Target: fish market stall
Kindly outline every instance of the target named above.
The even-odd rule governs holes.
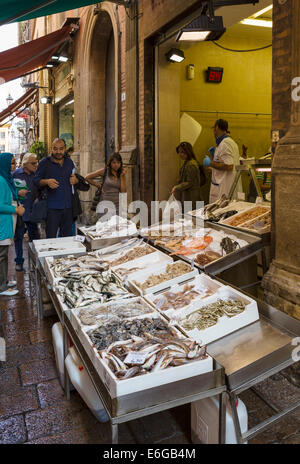
[[[127,239],[131,237],[137,236],[137,229],[135,223],[129,220],[119,216],[112,216],[108,221],[102,222],[102,220],[98,220],[96,224],[92,226],[88,227],[79,227],[78,231],[85,236],[85,239],[90,250],[94,250],[114,244]]]
[[[254,204],[249,202],[234,200],[229,200],[224,196],[222,200],[221,199],[216,202],[207,205],[202,208],[188,212],[187,215],[207,221],[213,221],[218,222],[232,216],[236,214],[247,210],[253,208]]]
[[[125,244],[119,243],[107,248],[103,248],[82,257],[45,258],[49,269],[46,273],[30,243],[31,259],[35,260],[37,276],[36,285],[46,284],[56,311],[62,323],[64,335],[64,357],[68,354],[67,335],[71,339],[110,419],[112,430],[112,443],[118,443],[118,424],[201,399],[219,395],[220,417],[220,444],[225,441],[225,421],[226,391],[229,393],[239,442],[247,440],[300,405],[276,414],[272,422],[268,421],[243,436],[239,432],[239,425],[234,404],[237,394],[293,363],[291,355],[293,348],[292,339],[300,336],[300,322],[235,288],[192,267],[188,257],[176,255],[177,261],[172,261],[170,255],[174,250],[140,240],[135,239]],[[260,238],[242,231],[234,231],[238,240],[245,240],[253,253],[259,249]],[[232,262],[237,262],[242,256],[233,257],[243,249],[238,250],[220,258],[225,260],[232,255]],[[148,265],[152,266],[147,272],[140,270],[133,272],[136,265]],[[65,393],[69,399],[69,378],[65,371]],[[221,225],[213,224],[208,230],[217,232],[224,230]],[[188,235],[194,229],[185,223]],[[171,269],[178,265],[178,277]],[[138,296],[131,293],[135,285]],[[187,246],[179,242],[175,246]],[[162,254],[169,260],[163,261]],[[41,303],[40,317],[43,312]]]
[[[160,224],[154,226],[147,231],[147,241],[160,249],[197,267],[201,270],[211,275],[215,275],[240,263],[252,256],[256,255],[262,248],[262,242],[261,238],[252,234],[236,230],[229,230],[221,225],[212,223],[202,228],[197,228],[197,224],[194,222],[192,227],[188,229],[183,229],[174,236],[168,231],[172,225],[162,224],[163,229],[159,229]],[[140,233],[146,233],[142,229]]]

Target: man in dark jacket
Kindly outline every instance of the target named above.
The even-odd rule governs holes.
[[[14,171],[13,174],[14,181],[17,188],[18,195],[18,199],[25,209],[25,212],[22,218],[23,222],[22,226],[16,228],[14,239],[16,257],[15,259],[17,271],[23,271],[23,264],[24,260],[23,255],[23,240],[26,227],[28,233],[29,241],[35,240],[40,238],[37,224],[30,222],[30,214],[32,203],[32,197],[34,189],[33,180],[38,163],[36,155],[31,153],[26,153],[22,159],[22,166]]]
[[[66,145],[63,139],[58,138],[53,141],[52,148],[52,153],[50,157],[41,160],[35,175],[34,184],[38,187],[47,187],[47,207],[46,234],[47,238],[55,238],[59,228],[61,231],[61,237],[72,236],[72,225],[73,221],[72,206],[72,196],[74,192],[74,186],[79,182],[75,174],[75,167],[73,161],[65,155]]]

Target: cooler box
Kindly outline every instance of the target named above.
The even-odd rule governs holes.
[[[71,347],[65,361],[66,367],[71,381],[75,388],[96,418],[101,422],[106,422],[110,419],[107,414],[91,380],[85,368],[83,367],[82,362],[79,356],[73,347]]]
[[[62,387],[64,390],[64,359],[63,336],[63,331],[62,326],[60,322],[56,322],[52,327],[52,337],[54,350],[57,369],[59,374],[59,379]],[[74,390],[74,386],[70,383],[70,390]],[[71,342],[69,341],[69,342],[71,346]]]
[[[191,403],[191,437],[193,443],[210,444],[218,444],[219,424],[219,403],[218,396],[201,400]],[[237,440],[231,410],[230,404],[228,401],[226,408],[226,433],[225,444],[237,444]],[[241,429],[241,433],[247,432],[248,428],[248,416],[246,407],[242,400],[238,398],[237,411]]]

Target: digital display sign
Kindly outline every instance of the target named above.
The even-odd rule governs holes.
[[[222,82],[223,72],[223,68],[217,67],[208,67],[207,71],[206,72],[206,82],[213,83],[220,83]]]

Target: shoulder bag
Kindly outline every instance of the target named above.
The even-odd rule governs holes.
[[[104,184],[107,174],[107,169],[106,167],[103,175],[102,182],[100,186],[97,190],[92,201],[92,205],[90,209],[91,211],[95,212],[98,204],[100,200],[101,195]]]
[[[47,186],[38,189],[36,198],[33,202],[30,217],[30,222],[36,223],[40,223],[46,220],[47,216],[47,198],[48,194],[47,190]],[[48,156],[47,158],[47,162],[45,175],[45,179],[48,179],[50,174],[50,160]]]

